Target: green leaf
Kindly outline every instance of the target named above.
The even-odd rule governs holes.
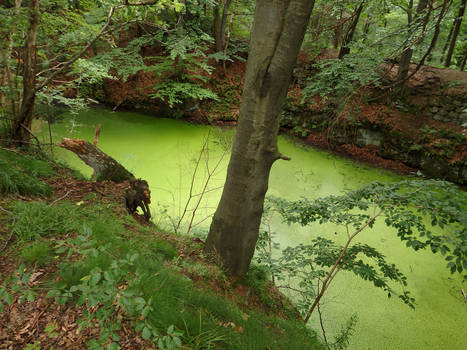
[[[151,330],[146,326],[145,326],[142,331],[142,337],[144,340],[148,340],[151,336]]]
[[[113,342],[111,343],[107,346],[107,350],[119,350],[120,348],[120,346],[116,343]]]
[[[11,306],[14,300],[13,295],[9,294],[6,294],[3,299],[9,306]]]

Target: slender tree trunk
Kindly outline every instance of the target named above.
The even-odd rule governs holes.
[[[463,71],[464,71],[466,65],[467,57],[467,53],[465,53],[463,57],[462,61],[460,65],[460,70]]]
[[[221,16],[220,11],[220,4],[216,5],[214,9],[214,34],[216,50],[218,52],[223,52],[225,45],[225,33],[227,17],[228,11],[230,7],[232,0],[225,0]]]
[[[247,272],[255,250],[271,166],[277,159],[289,159],[278,152],[277,135],[279,128],[279,118],[292,76],[292,72],[301,46],[314,3],[309,0],[257,0],[254,22],[251,35],[249,55],[239,120],[222,197],[213,218],[205,248],[205,252],[218,258],[226,272],[232,275],[242,275]]]
[[[397,79],[399,81],[404,81],[408,75],[409,68],[413,53],[413,49],[409,47],[402,53],[399,65]],[[421,19],[420,16],[425,10],[427,7],[429,0],[420,0],[417,6],[416,13],[414,21],[419,23]],[[410,9],[409,10],[409,27],[411,26],[412,22],[411,18]],[[428,16],[424,16],[425,25],[428,20]]]
[[[463,0],[459,8],[458,14],[455,20],[455,24],[448,52],[447,53],[445,62],[444,66],[449,67],[451,64],[452,56],[454,52],[455,47],[457,38],[458,36],[462,21],[466,6],[467,0]]]
[[[357,9],[353,15],[353,19],[347,31],[342,43],[339,54],[339,59],[341,59],[346,55],[350,53],[350,48],[347,46],[351,43],[354,34],[361,14],[364,6],[365,1],[362,1]]]
[[[16,117],[16,110],[12,85],[11,72],[8,64],[8,60],[10,59],[13,48],[13,35],[16,30],[17,20],[17,16],[23,0],[15,0],[15,4],[13,12],[13,19],[7,38],[7,44],[5,50],[2,50],[2,58],[4,66],[0,82],[0,86],[4,86],[8,85],[9,89],[11,110],[12,110],[12,117]],[[0,91],[0,106],[7,106],[7,94]]]
[[[334,33],[332,43],[334,48],[337,49],[339,46],[341,40],[343,28],[343,24],[341,23],[339,23],[343,21],[343,11],[341,10],[339,19],[337,21],[339,24],[334,27]]]
[[[364,26],[363,31],[363,42],[366,42],[367,40],[368,34],[369,36],[370,27],[370,23],[371,22],[367,21]]]
[[[449,46],[450,41],[452,36],[453,31],[455,26],[456,20],[453,20],[451,25],[449,33],[444,46],[443,49],[442,53],[441,62],[445,62],[445,55],[446,51]]]
[[[24,49],[23,70],[23,97],[19,113],[13,126],[12,135],[12,139],[18,142],[19,145],[29,141],[31,136],[29,132],[33,116],[35,97],[36,97],[35,84],[35,80],[36,76],[35,72],[36,66],[36,42],[39,20],[39,0],[32,0],[30,10],[30,21]]]

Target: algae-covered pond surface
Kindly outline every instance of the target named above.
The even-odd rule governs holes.
[[[378,225],[370,231],[363,232],[358,239],[375,247],[386,255],[388,261],[395,263],[408,277],[408,288],[416,299],[416,309],[412,310],[395,297],[390,298],[382,291],[350,274],[342,273],[337,276],[326,295],[322,306],[328,337],[332,337],[353,313],[357,313],[358,321],[350,348],[355,350],[408,349],[441,349],[446,350],[467,349],[467,305],[463,300],[461,289],[466,287],[459,276],[449,274],[443,258],[428,251],[416,252],[409,249],[384,225]],[[190,185],[195,162],[207,133],[211,135],[209,162],[211,170],[223,152],[214,140],[231,138],[235,130],[220,130],[206,126],[193,125],[176,120],[158,119],[134,113],[108,111],[100,109],[91,109],[76,116],[66,115],[61,122],[52,125],[53,136],[56,141],[64,136],[92,140],[96,124],[103,124],[98,147],[120,162],[137,176],[148,181],[152,192],[152,209],[154,220],[157,224],[170,226],[169,217],[176,218],[183,210]],[[311,198],[341,193],[346,190],[354,189],[374,181],[395,181],[402,177],[299,145],[281,136],[279,144],[282,153],[292,158],[291,162],[279,161],[273,166],[268,193],[290,199],[298,199],[303,196]],[[308,242],[318,233],[328,238],[334,235],[334,228],[318,226],[307,228],[290,227],[275,219],[273,228],[277,233],[282,248]],[[214,189],[223,184],[229,156],[228,152],[213,176],[206,199],[200,206],[195,222],[202,222],[196,229],[206,229],[209,223],[208,215],[213,212],[220,197],[220,191]],[[89,177],[92,172],[71,152],[55,149],[59,157]],[[205,162],[203,157],[194,188],[199,190],[207,175]],[[319,331],[318,319],[310,319],[311,326]],[[43,127],[42,134],[47,141],[47,131]]]

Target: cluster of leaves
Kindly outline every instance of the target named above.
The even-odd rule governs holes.
[[[183,30],[177,30],[164,41],[163,44],[168,56],[152,57],[157,63],[144,69],[151,72],[159,76],[167,78],[161,83],[153,86],[155,93],[148,95],[152,98],[156,98],[164,101],[171,107],[175,104],[180,104],[187,100],[197,100],[212,99],[217,100],[217,96],[215,93],[201,85],[207,82],[207,78],[211,73],[214,68],[207,64],[207,55],[203,52],[202,47],[213,41],[212,38],[207,34],[194,30],[189,31]],[[163,38],[162,36],[159,38],[162,43]]]
[[[287,289],[297,296],[297,307],[307,319],[311,314],[335,276],[340,271],[348,271],[384,290],[389,298],[396,293],[409,307],[414,307],[414,300],[406,289],[408,278],[393,264],[387,262],[385,256],[373,247],[363,243],[354,243],[352,239],[365,229],[372,229],[376,221],[383,220],[386,226],[394,228],[398,237],[414,250],[429,249],[434,253],[440,253],[445,256],[448,269],[452,272],[462,273],[467,266],[467,195],[449,183],[440,181],[411,180],[388,184],[375,182],[361,189],[338,196],[331,196],[311,201],[307,199],[292,201],[271,197],[266,208],[266,214],[263,218],[263,227],[257,247],[256,258],[259,263],[267,268],[278,287]],[[275,233],[269,229],[268,221],[272,212],[278,212],[286,222],[306,226],[313,223],[330,224],[343,227],[346,234],[344,246],[335,241],[321,236],[313,238],[309,244],[302,244],[281,250],[274,240]],[[394,284],[401,286],[397,292],[394,288]]]
[[[78,305],[86,305],[86,311],[78,322],[83,329],[97,322],[102,330],[99,338],[91,340],[88,344],[91,349],[98,349],[110,339],[115,342],[119,340],[118,332],[121,328],[121,323],[119,319],[120,309],[124,312],[125,316],[134,320],[136,331],[141,332],[143,339],[155,341],[161,349],[173,349],[181,347],[180,332],[174,331],[173,325],[168,327],[166,335],[160,335],[158,329],[152,323],[147,320],[149,315],[156,307],[155,300],[146,298],[141,287],[141,283],[148,284],[150,280],[158,279],[147,268],[143,268],[140,260],[136,263],[142,257],[137,253],[129,254],[117,259],[111,259],[109,252],[110,244],[101,245],[92,237],[89,227],[85,226],[77,237],[57,242],[56,254],[64,254],[68,257],[77,254],[88,260],[100,260],[105,262],[102,267],[96,266],[74,283],[66,279],[49,292],[49,297],[55,297],[60,303],[65,303],[75,298]],[[106,349],[116,349],[120,347],[116,343],[110,343]],[[71,265],[64,263],[61,268],[67,268]],[[158,287],[163,288],[163,284]]]
[[[400,182],[387,184],[376,182],[358,190],[349,192],[341,196],[331,196],[313,201],[305,200],[290,202],[277,198],[273,199],[275,206],[285,220],[290,223],[297,223],[304,226],[313,222],[324,223],[331,223],[342,226],[347,226],[357,231],[363,226],[372,228],[377,218],[383,218],[386,225],[395,229],[398,237],[414,250],[429,248],[434,253],[441,253],[448,262],[448,267],[452,273],[456,272],[462,273],[467,266],[467,194],[448,182],[432,180],[407,180]],[[377,211],[378,215],[370,213],[370,209]]]
[[[381,77],[378,72],[377,67],[382,62],[381,58],[374,54],[368,55],[352,55],[347,55],[342,59],[335,59],[323,60],[313,66],[319,71],[314,75],[308,78],[307,84],[303,90],[303,96],[302,103],[316,95],[318,95],[326,99],[338,100],[353,94],[362,86],[374,85],[378,85]]]

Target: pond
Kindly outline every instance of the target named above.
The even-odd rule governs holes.
[[[328,338],[335,334],[353,313],[357,313],[358,321],[349,349],[412,349],[440,349],[446,350],[467,349],[465,326],[467,318],[467,306],[462,299],[461,288],[466,288],[459,276],[449,274],[442,257],[427,251],[415,252],[407,248],[391,230],[381,225],[377,225],[374,229],[360,234],[360,241],[370,244],[385,254],[389,262],[395,263],[408,277],[409,289],[416,300],[416,309],[412,310],[396,298],[388,298],[385,293],[351,274],[343,272],[338,275],[325,296],[322,307]],[[225,146],[233,136],[235,130],[196,125],[170,119],[158,119],[135,113],[110,111],[102,109],[92,109],[77,115],[65,115],[61,121],[52,125],[53,139],[57,141],[62,137],[82,138],[92,142],[95,126],[103,124],[98,147],[121,163],[138,177],[148,180],[152,194],[152,210],[154,222],[159,226],[171,228],[178,223],[177,218],[183,213],[192,181],[192,175],[205,139],[209,133],[209,152],[203,153],[195,177],[193,195],[184,219],[185,223],[191,221],[192,209],[198,202],[199,194],[206,178],[210,178],[208,191],[199,205],[192,222],[197,225],[191,231],[196,234],[209,228],[209,219],[216,206],[221,194],[219,187],[223,184],[229,155],[227,151],[223,158]],[[279,161],[275,163],[271,172],[269,194],[290,199],[315,198],[358,188],[373,181],[395,181],[403,177],[304,146],[284,137],[280,137],[279,144],[281,153],[292,158],[291,162]],[[328,238],[334,233],[333,228],[314,227],[306,229],[288,226],[275,219],[272,229],[278,233],[278,239],[282,248],[308,242],[318,233]],[[58,157],[87,176],[92,175],[92,170],[86,166],[71,152],[55,148]],[[35,126],[42,128],[40,132],[44,140],[48,142],[48,133],[45,126]],[[320,333],[318,320],[312,318],[309,323]],[[181,233],[186,228],[186,224],[180,226]]]

